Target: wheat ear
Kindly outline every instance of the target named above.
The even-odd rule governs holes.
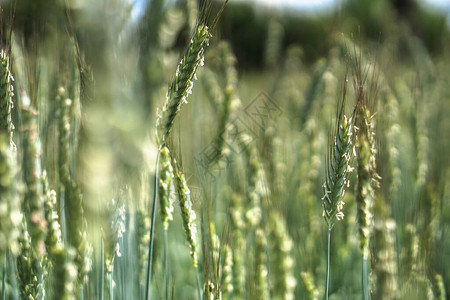
[[[368,265],[369,243],[373,225],[373,207],[375,196],[375,189],[378,184],[379,175],[376,172],[376,163],[375,158],[376,152],[374,136],[374,128],[369,109],[361,103],[358,103],[357,111],[358,125],[358,130],[356,136],[357,162],[357,177],[356,192],[357,216],[360,244],[360,248],[362,252],[363,274],[362,272],[363,288],[363,293],[364,299],[369,299],[368,276]]]
[[[53,274],[54,291],[56,299],[73,300],[77,299],[76,294],[77,271],[76,266],[74,262],[76,251],[72,248],[66,250],[62,247],[53,250],[54,269]]]
[[[439,300],[443,300],[447,299],[446,294],[446,290],[444,281],[442,275],[438,274],[435,274],[433,280],[434,278],[433,283],[435,286],[436,291],[437,289],[437,299]]]
[[[196,215],[193,209],[193,204],[192,204],[190,191],[183,173],[177,165],[176,161],[174,159],[174,168],[176,187],[178,195],[182,218],[183,224],[185,230],[187,242],[189,247],[193,265],[195,270],[197,283],[198,299],[202,299],[201,285],[200,283],[198,265],[197,246],[198,248],[197,239],[197,234]]]
[[[316,287],[314,283],[314,279],[311,273],[309,272],[302,272],[301,275],[303,282],[304,287],[307,300],[318,300],[319,298],[319,292]]]
[[[231,118],[234,118],[235,110],[240,104],[237,91],[237,81],[236,58],[233,53],[229,44],[224,42],[219,45],[218,49],[221,62],[221,70],[224,75],[225,85],[223,92],[222,110],[219,115],[217,138],[217,148],[220,152],[221,155],[216,156],[214,161],[212,163],[216,162],[221,159],[225,149],[225,135],[230,128],[229,123]]]
[[[70,120],[70,111],[73,104],[72,100],[67,98],[67,94],[64,88],[59,88],[57,98],[59,109],[58,139],[59,143],[58,154],[58,163],[59,179],[64,192],[64,204],[65,222],[66,228],[63,228],[63,233],[67,229],[67,240],[70,246],[76,249],[75,263],[77,263],[78,279],[81,286],[87,278],[87,274],[90,270],[90,248],[87,242],[87,235],[86,230],[87,224],[84,215],[84,210],[82,202],[82,192],[77,182],[72,177],[70,170],[71,149],[70,142],[71,123]]]
[[[293,275],[295,263],[292,253],[294,246],[292,239],[289,235],[285,219],[277,211],[270,214],[268,225],[269,235],[268,237],[270,242],[269,244],[270,274],[272,294],[272,297],[276,299],[293,299],[295,298],[294,294],[297,282]]]
[[[208,44],[210,34],[207,26],[202,19],[196,27],[194,35],[180,63],[177,68],[175,76],[169,88],[166,101],[163,106],[162,112],[158,115],[156,123],[156,135],[157,143],[161,149],[166,143],[176,116],[179,112],[183,104],[187,103],[187,99],[191,91],[196,74],[197,68],[204,64],[204,51]],[[146,294],[145,299],[149,299],[149,291],[151,279],[154,235],[154,229],[156,210],[158,183],[158,168],[160,155],[159,152],[156,159],[155,168],[156,171],[154,185],[154,197],[152,206],[150,235],[147,264],[147,275]],[[202,15],[207,15],[209,10],[206,8],[202,11]]]
[[[373,299],[397,299],[398,295],[397,269],[397,264],[395,252],[395,235],[396,225],[395,221],[391,219],[386,219],[388,220],[375,222],[374,227],[374,249],[378,249],[374,254],[374,260],[378,263],[374,264],[373,273]]]
[[[109,283],[110,300],[114,298],[114,283],[113,279],[114,265],[115,258],[123,256],[120,251],[120,239],[122,238],[125,231],[126,215],[125,206],[123,197],[127,190],[120,190],[118,199],[113,199],[108,204],[109,225],[103,230],[104,236],[103,240],[104,246],[104,262],[106,273],[106,279]]]
[[[55,251],[63,246],[62,241],[61,227],[59,221],[59,217],[56,210],[57,198],[57,193],[53,190],[49,190],[49,185],[47,175],[47,173],[44,169],[42,176],[43,185],[44,189],[43,191],[44,197],[44,204],[45,218],[48,225],[48,231],[45,242],[46,250],[52,260],[53,251]]]
[[[163,226],[165,231],[168,229],[169,223],[173,217],[173,196],[172,192],[173,184],[173,170],[170,158],[169,148],[163,146],[160,151],[161,169],[159,173],[159,177],[158,194],[160,202],[160,213]]]
[[[232,272],[233,268],[233,254],[232,250],[228,244],[225,245],[224,256],[225,254],[222,276],[222,285],[221,283],[223,296],[224,299],[228,299],[232,294],[234,289],[233,284],[233,276]]]
[[[344,114],[344,101],[341,101],[338,107],[338,110],[336,124],[336,129],[332,139],[327,158],[327,164],[326,179],[323,185],[324,195],[322,198],[323,204],[323,216],[330,230],[335,225],[335,220],[340,220],[344,218],[343,208],[344,204],[342,200],[345,193],[345,189],[350,185],[347,177],[348,173],[353,170],[350,165],[350,161],[353,154],[352,143],[353,121],[353,117],[348,118]]]
[[[267,275],[268,277],[267,258],[266,251],[267,245],[267,241],[264,232],[261,228],[257,228],[255,234],[255,275],[256,291],[257,299],[270,299],[269,295],[268,282]]]
[[[157,134],[158,144],[165,144],[166,141],[169,135],[175,119],[183,104],[187,103],[187,99],[191,92],[193,86],[193,82],[196,78],[196,72],[198,67],[203,65],[204,61],[204,53],[205,49],[208,45],[210,34],[208,28],[205,24],[199,24],[196,28],[195,33],[187,50],[177,68],[175,76],[169,88],[166,101],[160,114],[157,119]]]
[[[9,248],[12,247],[12,253],[17,252],[18,248],[17,238],[19,233],[17,229],[21,220],[14,216],[20,216],[19,203],[15,197],[15,193],[13,190],[15,186],[13,178],[15,174],[15,169],[12,164],[14,163],[12,155],[7,148],[16,149],[13,140],[13,131],[14,127],[11,114],[13,103],[12,99],[13,93],[13,86],[12,84],[13,78],[10,71],[9,57],[3,48],[0,53],[0,176],[0,230],[0,259],[6,261],[6,254]],[[5,298],[5,282],[6,262],[3,266],[2,297]],[[6,132],[8,136],[9,144],[6,148],[4,142]]]
[[[232,296],[236,299],[245,298],[246,269],[245,260],[245,255],[247,247],[246,242],[243,235],[246,225],[243,208],[242,197],[238,194],[232,194],[230,202],[230,219],[232,231],[231,233],[232,237],[232,244],[230,250],[232,249],[232,271],[231,275],[232,279]]]
[[[176,187],[179,199],[180,208],[181,208],[182,219],[191,256],[194,268],[197,268],[198,261],[197,252],[197,236],[196,215],[193,209],[191,198],[190,190],[187,184],[184,174],[176,164],[176,162],[174,163],[175,169],[175,177]]]
[[[39,292],[42,288],[42,284],[39,279],[40,275],[42,271],[42,267],[41,258],[37,258],[35,253],[32,249],[30,236],[27,229],[27,220],[23,218],[22,223],[22,228],[21,233],[19,238],[20,248],[20,254],[17,256],[18,284],[20,288],[20,295],[21,299],[36,299],[40,296]]]
[[[159,174],[158,195],[160,203],[160,213],[162,222],[164,229],[164,246],[165,276],[165,293],[167,299],[169,292],[169,269],[168,246],[168,229],[169,223],[172,219],[173,207],[173,195],[172,190],[174,186],[173,183],[173,169],[171,163],[169,151],[167,147],[163,146],[160,150],[161,169]]]
[[[26,186],[23,207],[27,220],[27,229],[29,232],[31,240],[31,246],[34,253],[41,255],[45,255],[45,246],[44,241],[47,229],[44,213],[43,194],[43,186],[41,180],[41,144],[39,139],[38,128],[36,117],[37,113],[29,106],[29,99],[25,95],[22,107],[23,128],[24,132],[22,141],[23,147],[23,179]]]
[[[2,49],[0,52],[0,131],[7,132],[9,136],[10,147],[13,149],[16,147],[13,141],[13,134],[14,126],[12,122],[13,96],[14,96],[12,83],[14,79],[11,73],[10,66],[9,57],[6,51]]]
[[[8,135],[4,133],[0,133],[0,217],[0,259],[5,258],[9,249],[13,255],[17,254],[19,246],[18,240],[20,232],[20,225],[22,218],[20,210],[21,200],[18,196],[17,181],[17,168],[13,153],[11,150]]]

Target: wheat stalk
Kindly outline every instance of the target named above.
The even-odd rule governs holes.
[[[9,57],[3,48],[0,52],[0,153],[0,164],[2,179],[0,183],[0,190],[1,194],[0,203],[0,228],[0,260],[4,258],[5,263],[2,270],[3,275],[2,288],[2,297],[5,298],[6,255],[8,248],[12,248],[13,253],[16,253],[18,248],[17,241],[18,232],[17,227],[20,220],[13,215],[21,212],[17,211],[19,206],[13,207],[18,203],[15,198],[13,179],[14,175],[14,169],[11,164],[13,163],[12,155],[4,148],[3,141],[5,132],[8,136],[10,149],[15,149],[15,145],[13,141],[13,133],[14,127],[11,114],[13,106],[13,86],[12,84],[13,78],[11,74],[9,63]]]
[[[159,149],[165,146],[176,116],[187,101],[188,96],[191,94],[193,83],[196,78],[196,72],[199,66],[204,65],[204,52],[211,36],[206,21],[206,17],[209,12],[209,7],[207,4],[202,11],[202,15],[195,29],[194,34],[186,51],[176,70],[175,76],[168,90],[166,100],[161,111],[158,115],[156,122],[156,138]],[[146,294],[145,299],[149,299],[149,291],[151,279],[154,235],[154,229],[156,210],[158,183],[158,169],[160,153],[158,153],[155,164],[155,168],[156,172],[154,186],[154,197],[152,207],[151,224],[148,256],[147,277]]]
[[[356,192],[357,214],[360,242],[360,248],[362,252],[363,260],[363,289],[364,299],[369,299],[368,282],[368,272],[367,268],[369,251],[369,243],[373,225],[373,205],[375,197],[375,189],[378,184],[379,177],[376,172],[376,166],[375,159],[376,151],[374,137],[374,132],[372,118],[369,109],[362,104],[357,107],[359,124],[356,138],[357,160],[357,179]]]
[[[58,153],[58,161],[59,181],[62,187],[63,195],[60,205],[64,205],[65,221],[66,228],[63,228],[63,233],[67,231],[67,241],[77,252],[75,258],[75,262],[77,266],[78,279],[81,286],[87,279],[87,274],[90,270],[90,247],[87,242],[86,233],[87,224],[84,215],[84,210],[82,202],[82,192],[77,182],[73,179],[70,171],[71,149],[70,141],[71,125],[70,119],[71,117],[70,111],[73,104],[72,100],[67,98],[67,94],[65,89],[61,87],[58,91],[57,100],[59,105],[58,108],[59,115],[58,122],[58,140],[59,144]]]
[[[368,267],[369,245],[370,238],[373,230],[373,209],[375,198],[375,190],[379,185],[379,176],[376,170],[376,156],[377,152],[375,140],[375,133],[374,118],[370,111],[370,107],[374,106],[374,102],[377,90],[378,80],[375,66],[369,64],[363,69],[361,63],[362,58],[354,53],[355,60],[353,63],[353,86],[356,99],[355,118],[355,138],[357,169],[356,200],[357,208],[357,216],[360,246],[362,253],[362,283],[363,299],[369,300]],[[368,73],[372,70],[372,74]],[[356,51],[355,45],[354,51]]]
[[[204,274],[205,272],[204,279],[205,283],[204,288],[204,293],[205,299],[222,299],[222,291],[221,278],[223,278],[222,257],[223,253],[222,249],[229,245],[224,244],[221,248],[221,240],[216,232],[216,227],[214,221],[209,221],[208,226],[203,225],[205,219],[202,215],[201,225],[202,229],[202,243]],[[207,219],[210,219],[210,212],[205,213]]]
[[[173,169],[171,163],[169,149],[165,146],[160,149],[161,170],[159,173],[160,175],[158,187],[158,195],[160,202],[160,213],[162,222],[164,229],[164,249],[165,271],[165,276],[166,298],[168,298],[169,280],[169,269],[168,246],[168,229],[169,223],[172,219],[173,207],[173,195],[172,190],[174,186],[173,183]]]
[[[328,226],[327,245],[327,261],[325,298],[328,299],[329,290],[330,264],[331,238],[331,231],[335,223],[335,217],[338,221],[344,218],[343,208],[344,204],[343,199],[345,192],[345,188],[349,186],[349,182],[347,176],[352,170],[350,162],[353,153],[352,144],[353,122],[353,116],[349,118],[344,115],[344,111],[347,79],[345,77],[342,96],[342,100],[338,102],[335,130],[332,136],[332,141],[329,147],[327,161],[326,179],[323,185],[324,195],[322,198],[323,208],[323,216]]]
[[[173,164],[174,168],[176,187],[178,195],[184,229],[185,229],[186,237],[192,261],[196,274],[198,297],[200,300],[202,299],[201,286],[199,276],[198,265],[197,246],[198,248],[197,239],[197,234],[196,215],[192,203],[190,190],[188,186],[185,178],[183,173],[180,168],[174,159]]]

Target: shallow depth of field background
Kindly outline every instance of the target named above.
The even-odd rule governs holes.
[[[176,119],[169,143],[183,170],[189,187],[196,216],[200,282],[206,299],[280,299],[323,299],[325,283],[327,227],[322,215],[322,201],[329,137],[335,123],[335,111],[346,76],[348,77],[347,114],[351,113],[355,100],[350,63],[357,59],[369,70],[368,82],[377,82],[376,92],[371,93],[377,152],[377,171],[381,177],[374,204],[374,227],[370,242],[370,286],[373,299],[450,299],[450,167],[449,163],[450,99],[450,6],[435,7],[422,1],[384,0],[350,0],[319,8],[266,5],[230,0],[215,28],[190,96]],[[20,179],[24,157],[21,140],[26,133],[21,109],[25,95],[36,113],[37,131],[41,146],[40,168],[47,171],[49,189],[55,190],[57,204],[61,195],[61,123],[61,98],[71,98],[68,146],[70,175],[81,191],[90,266],[85,284],[73,280],[75,299],[98,299],[112,295],[114,299],[145,299],[148,240],[156,154],[155,122],[178,64],[191,38],[199,7],[196,0],[177,1],[73,0],[3,1],[1,5],[2,47],[12,46],[9,51],[15,90],[13,116],[17,169]],[[354,196],[356,176],[353,172],[345,196],[344,219],[336,223],[332,235],[330,299],[361,299],[361,258]],[[196,281],[178,205],[176,200],[168,231],[169,268],[169,299],[197,299]],[[152,299],[165,299],[163,231],[158,208],[155,229],[155,248],[151,289]],[[18,269],[15,255],[6,255],[0,264],[5,270],[6,299],[20,299],[22,286],[13,278]],[[37,278],[48,299],[61,299],[50,267]],[[224,101],[231,79],[234,98],[224,120]],[[60,212],[59,220],[63,235],[78,228],[63,228],[71,223]],[[233,128],[219,150],[217,146],[228,126]],[[30,188],[22,182],[16,192],[20,198]],[[213,1],[211,20],[223,3]],[[252,163],[261,167],[258,175],[251,174]],[[252,156],[245,155],[246,149],[256,149]],[[245,144],[239,143],[238,135],[245,135]],[[111,259],[111,271],[102,259]]]

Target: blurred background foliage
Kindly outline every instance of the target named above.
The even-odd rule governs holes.
[[[347,0],[333,4],[329,7],[319,7],[311,11],[304,11],[300,8],[290,9],[279,7],[260,7],[256,4],[241,1],[229,3],[221,19],[219,33],[222,38],[230,41],[242,68],[249,67],[257,68],[263,66],[263,53],[270,19],[275,19],[280,23],[284,34],[282,50],[293,44],[301,44],[304,48],[305,61],[312,63],[316,59],[325,55],[333,42],[335,35],[342,32],[347,34],[360,32],[361,36],[373,41],[384,41],[395,35],[405,35],[409,32],[423,41],[426,48],[432,55],[444,52],[448,36],[448,8],[439,10],[430,5],[411,0],[382,0],[378,1],[362,0]],[[109,16],[116,18],[119,10],[123,23],[128,21],[132,9],[133,3],[122,4],[123,1],[100,1],[93,3],[80,0],[65,1],[59,0],[37,0],[35,1],[18,1],[15,5],[15,15],[14,28],[23,31],[26,40],[33,37],[47,37],[65,28],[65,9],[71,14],[78,31],[78,36],[83,49],[99,49],[106,43],[104,29]],[[140,22],[141,31],[146,33],[139,36],[140,48],[146,49],[158,37],[158,22],[156,21],[168,4],[155,0],[149,2]],[[185,29],[180,31],[180,42],[176,44],[181,49],[185,44],[184,40],[189,36],[189,28],[185,25]],[[11,1],[2,0],[3,14],[7,16]],[[402,54],[409,54],[404,49],[401,38],[396,46]],[[173,5],[184,5],[185,1],[167,1]],[[146,2],[141,0],[134,4],[145,10],[140,2]],[[104,17],[90,18],[89,13]],[[92,63],[98,61],[92,52]],[[123,26],[119,23],[114,26]],[[142,12],[138,12],[140,18]]]

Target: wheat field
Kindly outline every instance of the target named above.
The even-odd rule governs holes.
[[[247,299],[252,300],[277,299],[449,299],[450,277],[450,176],[449,152],[450,112],[450,34],[448,18],[414,3],[408,11],[397,8],[396,1],[344,1],[333,11],[318,16],[281,12],[231,1],[150,1],[0,0],[0,239],[1,299]]]

